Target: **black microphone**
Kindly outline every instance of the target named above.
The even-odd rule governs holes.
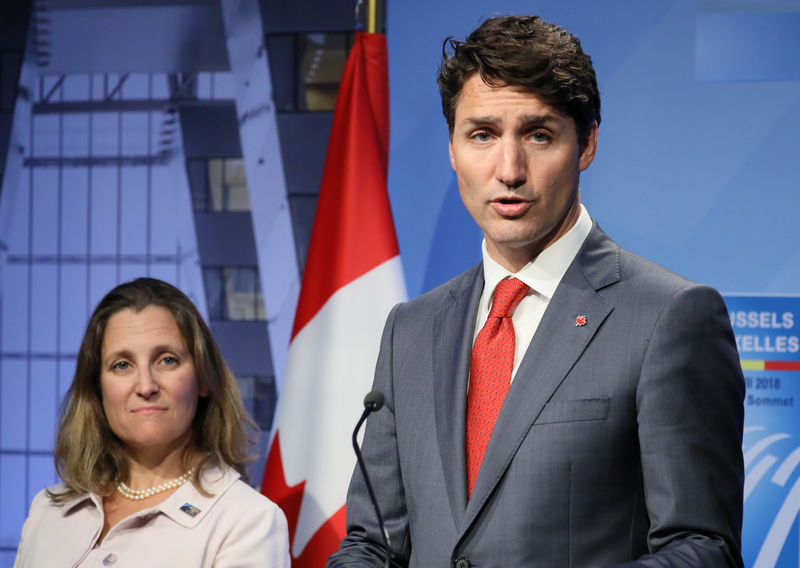
[[[385,567],[390,568],[391,558],[392,554],[389,534],[387,530],[371,483],[366,468],[357,440],[357,434],[362,425],[370,414],[381,409],[384,403],[384,395],[378,391],[371,391],[364,397],[364,403],[365,409],[355,428],[352,438],[353,445],[357,460],[359,466],[363,476],[367,490],[375,511],[384,542],[386,555],[385,560]]]

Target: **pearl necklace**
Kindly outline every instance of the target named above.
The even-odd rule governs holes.
[[[134,490],[130,488],[123,482],[117,480],[117,491],[126,498],[132,500],[142,500],[165,491],[182,486],[192,475],[194,469],[191,469],[174,480],[146,489],[140,490]]]

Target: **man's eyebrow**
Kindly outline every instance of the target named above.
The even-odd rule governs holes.
[[[517,122],[526,126],[526,127],[550,124],[559,120],[559,116],[553,113],[545,113],[541,114],[526,114],[518,117]],[[503,122],[500,117],[493,115],[485,115],[481,116],[475,116],[466,118],[464,122],[470,126],[492,125],[499,124]]]
[[[466,118],[464,122],[471,126],[488,125],[501,123],[502,121],[499,117],[492,115],[485,115],[483,116],[478,116],[470,117]]]
[[[558,116],[552,113],[543,113],[545,114],[540,114],[522,115],[519,121],[524,124],[529,126],[544,125],[550,123],[555,122],[559,120]]]

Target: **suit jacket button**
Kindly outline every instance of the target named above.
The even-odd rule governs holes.
[[[467,558],[458,558],[455,562],[455,568],[470,568],[471,564]]]

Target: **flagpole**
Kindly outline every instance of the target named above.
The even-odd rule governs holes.
[[[367,33],[376,33],[376,8],[377,0],[369,0],[368,4],[367,15]]]
[[[369,33],[382,33],[382,31],[379,27],[379,22],[382,18],[382,11],[386,4],[380,0],[368,0],[366,10],[366,31]]]

